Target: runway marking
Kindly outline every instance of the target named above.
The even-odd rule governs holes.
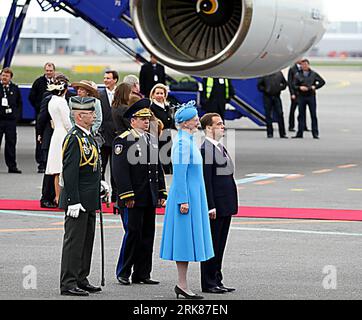
[[[235,227],[231,227],[232,230],[245,231],[251,231],[268,232],[289,233],[301,234],[316,235],[324,235],[341,236],[345,236],[362,237],[362,233],[353,233],[337,232],[323,231],[303,230],[282,229],[278,229],[258,228],[249,228]]]
[[[348,191],[357,192],[362,192],[362,189],[358,188],[349,188]]]
[[[246,178],[236,180],[236,184],[238,185],[250,183],[253,183],[257,185],[265,185],[273,183],[275,183],[275,181],[269,182],[265,182],[263,181],[268,180],[276,178],[286,178],[290,177],[290,179],[294,179],[299,178],[302,176],[298,174],[289,174],[269,173],[253,173],[251,174],[246,175]]]
[[[293,174],[286,176],[285,179],[290,180],[299,179],[305,177],[305,175],[299,174]]]
[[[290,190],[293,192],[304,192],[307,190],[303,189],[297,189],[295,188]]]
[[[313,174],[319,174],[328,173],[333,171],[333,169],[323,169],[319,170],[313,171]]]
[[[245,222],[234,221],[233,220],[232,225],[261,225],[266,224],[270,225],[277,224],[312,224],[323,223],[351,223],[351,221],[333,220],[292,220],[272,221],[264,220],[262,221],[243,221]]]
[[[339,83],[334,86],[337,88],[345,88],[351,86],[351,82],[349,81],[340,81]]]
[[[267,180],[269,181],[264,181],[253,183],[256,185],[268,185],[273,184],[277,181],[271,180]]]
[[[26,232],[43,231],[59,231],[64,229],[62,228],[14,228],[10,229],[0,229],[0,233],[5,233],[12,232],[10,233],[19,232]]]
[[[358,166],[357,164],[345,164],[347,165],[342,165],[338,166],[338,168],[343,169],[345,169],[354,168]]]

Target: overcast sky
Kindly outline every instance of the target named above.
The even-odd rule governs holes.
[[[362,0],[325,0],[325,7],[330,21],[362,21]],[[30,6],[28,13],[29,16],[66,16],[66,13],[56,12],[56,13],[51,10],[45,13],[41,11],[41,9],[36,0],[32,0]],[[9,10],[12,0],[0,0],[0,16],[6,16]]]

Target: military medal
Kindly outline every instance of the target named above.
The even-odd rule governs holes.
[[[84,144],[83,146],[83,150],[86,156],[87,154],[87,157],[90,153],[90,150],[88,146]]]

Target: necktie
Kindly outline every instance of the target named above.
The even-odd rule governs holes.
[[[220,150],[225,158],[229,159],[229,157],[225,148],[220,142],[218,145],[218,146]]]

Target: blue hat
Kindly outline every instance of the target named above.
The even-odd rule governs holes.
[[[135,117],[150,117],[152,116],[152,112],[150,110],[151,101],[146,98],[144,98],[139,100],[130,106],[124,114],[124,117],[129,118],[129,119]]]
[[[181,122],[187,121],[193,118],[197,115],[198,115],[198,112],[195,106],[196,102],[193,100],[186,103],[182,104],[175,114],[175,122],[178,124],[183,123]]]

